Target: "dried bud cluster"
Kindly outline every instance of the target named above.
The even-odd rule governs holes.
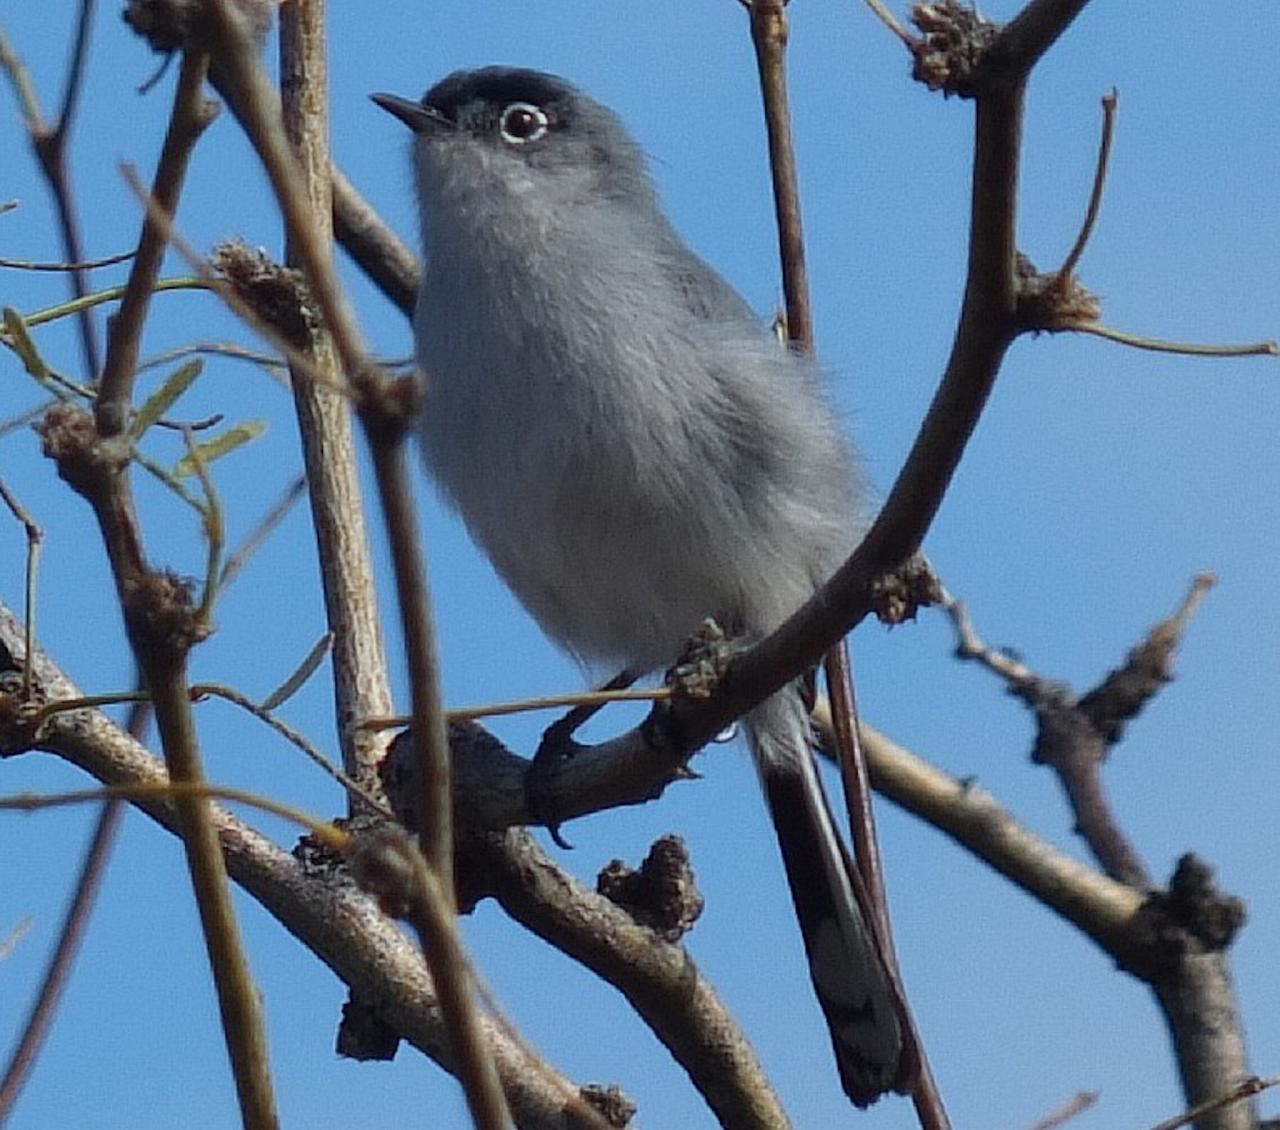
[[[278,0],[129,0],[123,12],[124,21],[158,53],[167,54],[180,50],[209,50],[216,37],[210,11],[220,3],[229,4],[229,10],[242,20],[255,40],[261,43],[271,26]]]
[[[986,21],[974,9],[951,0],[938,3],[918,3],[912,8],[911,19],[922,35],[910,44],[914,58],[913,77],[933,90],[940,90],[946,95],[972,96],[983,56],[1000,31],[1000,26]]]
[[[216,247],[211,258],[213,269],[228,282],[241,300],[249,306],[258,317],[275,329],[296,349],[309,350],[321,321],[301,272],[277,263],[262,249],[254,250],[241,241],[231,241]]]

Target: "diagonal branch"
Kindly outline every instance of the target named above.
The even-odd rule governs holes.
[[[289,854],[218,805],[209,804],[209,814],[226,859],[228,873],[345,982],[360,1000],[371,1002],[383,1020],[448,1071],[457,1072],[445,1021],[421,953],[331,859]],[[0,716],[0,757],[35,748],[57,754],[107,785],[142,785],[166,782],[165,766],[106,716],[95,710],[84,709],[53,714],[35,736],[23,731],[20,717]],[[579,1088],[546,1064],[495,1019],[479,1018],[515,1121],[525,1130],[603,1130],[600,1118],[582,1099]],[[22,671],[24,656],[22,623],[0,603],[0,679]],[[79,697],[79,689],[40,651],[33,661],[38,702]],[[171,833],[178,834],[177,805],[163,800],[144,800],[135,805]]]

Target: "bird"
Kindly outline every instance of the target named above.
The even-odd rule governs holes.
[[[547,636],[585,664],[638,673],[668,666],[705,618],[747,643],[766,636],[811,596],[851,552],[864,525],[865,485],[812,358],[779,342],[733,288],[682,240],[663,211],[642,150],[616,114],[562,77],[524,68],[492,66],[448,74],[416,101],[385,93],[371,98],[410,127],[424,262],[414,318],[416,357],[427,387],[419,434],[427,471],[496,570]],[[858,1107],[913,1084],[906,1020],[860,884],[818,776],[806,697],[797,680],[746,713],[743,725],[781,853],[817,999],[826,1021],[843,1090]]]

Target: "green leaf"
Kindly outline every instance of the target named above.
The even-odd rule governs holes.
[[[195,358],[176,369],[144,403],[132,420],[129,430],[130,439],[136,442],[150,427],[154,425],[189,387],[203,370],[203,359]]]
[[[265,422],[261,420],[250,420],[234,426],[213,439],[195,446],[193,455],[206,465],[263,434],[266,428]],[[191,453],[178,461],[173,468],[173,474],[179,478],[189,476],[196,472],[196,465]]]
[[[10,306],[3,309],[3,326],[10,339],[11,346],[22,362],[27,372],[45,387],[50,379],[48,368],[42,360],[21,314]]]

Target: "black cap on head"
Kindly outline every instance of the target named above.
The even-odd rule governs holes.
[[[459,117],[470,105],[481,104],[500,108],[516,102],[525,102],[544,109],[565,104],[577,95],[575,88],[562,78],[536,70],[498,66],[491,66],[478,69],[457,71],[447,76],[427,91],[421,102],[457,124],[466,125]]]

